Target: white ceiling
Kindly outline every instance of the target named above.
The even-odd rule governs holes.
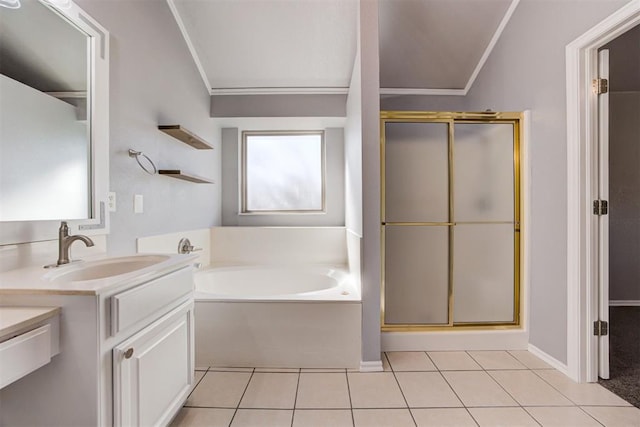
[[[357,3],[353,0],[169,0],[178,22],[182,21],[183,31],[210,89],[266,88],[344,88],[349,86],[356,49],[356,25]]]
[[[356,50],[357,0],[167,0],[190,48],[205,83],[212,93],[259,93],[268,92],[343,91],[349,86]],[[379,0],[380,44],[380,79],[382,88],[393,88],[397,91],[408,90],[439,93],[443,91],[458,94],[466,93],[509,19],[519,0]]]

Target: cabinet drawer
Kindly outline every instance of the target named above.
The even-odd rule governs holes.
[[[29,332],[24,333],[4,342],[0,343],[0,389],[33,371],[50,362],[51,358],[51,327],[47,324]]]
[[[191,267],[186,267],[175,272],[143,284],[127,291],[117,294],[112,297],[111,335],[113,336],[160,310],[172,302],[193,291],[193,279]]]

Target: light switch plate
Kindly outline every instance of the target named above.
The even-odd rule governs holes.
[[[116,193],[114,192],[109,192],[108,195],[108,208],[109,212],[116,212],[117,207],[116,202]]]
[[[134,195],[134,213],[143,213],[143,195]]]

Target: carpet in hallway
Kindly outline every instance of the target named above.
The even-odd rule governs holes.
[[[599,379],[600,384],[640,409],[640,306],[616,306],[610,308],[609,330],[610,338],[610,380]]]

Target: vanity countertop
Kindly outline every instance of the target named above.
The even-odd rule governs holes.
[[[87,280],[64,280],[56,279],[59,275],[69,271],[81,269],[84,263],[89,263],[93,261],[107,261],[113,258],[104,256],[88,257],[86,259],[53,269],[45,269],[40,266],[11,270],[0,274],[0,296],[12,294],[46,294],[69,295],[97,295],[133,284],[140,283],[178,269],[190,265],[197,259],[197,255],[169,254],[157,254],[167,258],[163,261],[137,270],[102,278]],[[148,254],[139,254],[134,256],[144,257]]]
[[[31,326],[55,316],[60,313],[60,307],[0,307],[0,342],[4,337],[11,336],[17,332],[27,329]]]

